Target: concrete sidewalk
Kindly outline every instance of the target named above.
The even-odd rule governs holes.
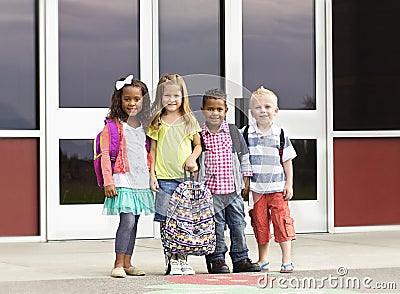
[[[159,239],[137,239],[134,256],[134,264],[146,272],[146,277],[129,277],[125,279],[113,279],[109,277],[114,259],[114,240],[94,241],[71,241],[40,243],[0,243],[0,293],[43,293],[46,289],[54,293],[113,293],[109,290],[101,292],[114,284],[115,293],[125,293],[123,289],[117,290],[120,285],[128,286],[133,283],[138,291],[133,291],[132,287],[127,287],[127,292],[132,293],[151,292],[150,285],[169,283],[165,278],[161,243]],[[293,244],[293,259],[295,266],[295,274],[302,275],[311,272],[336,274],[336,270],[340,267],[344,267],[350,272],[361,274],[360,269],[369,274],[384,272],[387,278],[396,279],[398,292],[400,288],[400,231],[383,232],[354,233],[332,234],[299,234]],[[270,252],[271,272],[276,274],[280,266],[280,250],[278,244],[272,243]],[[204,257],[189,257],[190,263],[198,274],[207,274]],[[253,236],[247,236],[251,259],[257,261],[257,246]],[[228,256],[227,263],[232,267]]]

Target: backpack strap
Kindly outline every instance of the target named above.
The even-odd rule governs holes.
[[[203,138],[201,130],[199,133],[198,131],[198,134],[200,138],[201,145],[202,151],[203,152],[206,150],[205,145],[204,139]],[[194,146],[191,148],[194,149]]]
[[[249,145],[248,136],[249,125],[248,125],[244,128],[243,133],[243,135],[245,142],[247,146]]]
[[[117,123],[113,120],[111,119],[107,119],[106,118],[105,123],[108,127],[108,128],[110,135],[110,146],[109,153],[111,162],[113,163],[116,161],[119,151],[119,136]]]
[[[243,152],[243,148],[241,142],[240,143],[239,132],[237,126],[233,124],[229,124],[229,128],[232,141],[234,150],[240,157]]]
[[[280,158],[280,162],[283,167],[283,158],[282,160],[283,155],[283,151],[285,143],[285,138],[283,129],[281,127],[280,137],[279,154]]]
[[[149,152],[150,154],[151,144],[151,139],[150,137],[146,135],[145,147],[148,154]]]
[[[236,125],[232,124],[228,124],[231,137],[234,151],[238,154],[238,156],[242,154],[243,153],[243,149],[242,145],[240,141],[239,135],[239,131]],[[206,150],[204,140],[200,131],[199,133],[198,133],[200,137],[201,145],[203,152]]]

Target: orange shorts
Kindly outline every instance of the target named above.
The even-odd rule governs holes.
[[[294,220],[290,216],[290,211],[288,205],[288,201],[285,201],[282,192],[267,194],[261,194],[252,192],[254,201],[254,208],[249,213],[251,218],[251,222],[255,235],[257,243],[261,245],[267,243],[271,238],[270,225],[272,220],[274,232],[274,238],[277,243],[293,240],[295,239]]]

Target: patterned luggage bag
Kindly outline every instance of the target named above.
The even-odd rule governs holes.
[[[185,181],[178,185],[171,198],[168,207],[165,225],[161,232],[162,241],[165,253],[178,253],[198,256],[212,254],[215,250],[216,242],[215,231],[214,212],[212,199],[212,195],[208,188],[202,183],[193,181],[193,177],[188,181],[185,174]]]

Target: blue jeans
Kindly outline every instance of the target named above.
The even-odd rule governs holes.
[[[166,217],[169,201],[170,203],[171,196],[177,187],[182,181],[182,179],[178,179],[166,180],[159,179],[161,180],[158,180],[159,188],[159,192],[157,192],[155,199],[155,212],[154,221],[160,222],[164,222],[166,221]]]
[[[244,231],[246,226],[243,200],[241,196],[234,193],[229,194],[219,195],[213,195],[213,199],[216,237],[216,248],[214,253],[206,257],[211,262],[218,260],[225,260],[225,254],[228,250],[227,246],[225,242],[224,233],[225,226],[228,225],[230,232],[230,236],[231,244],[229,253],[233,263],[247,258],[248,258],[248,249],[246,243],[245,235]]]

